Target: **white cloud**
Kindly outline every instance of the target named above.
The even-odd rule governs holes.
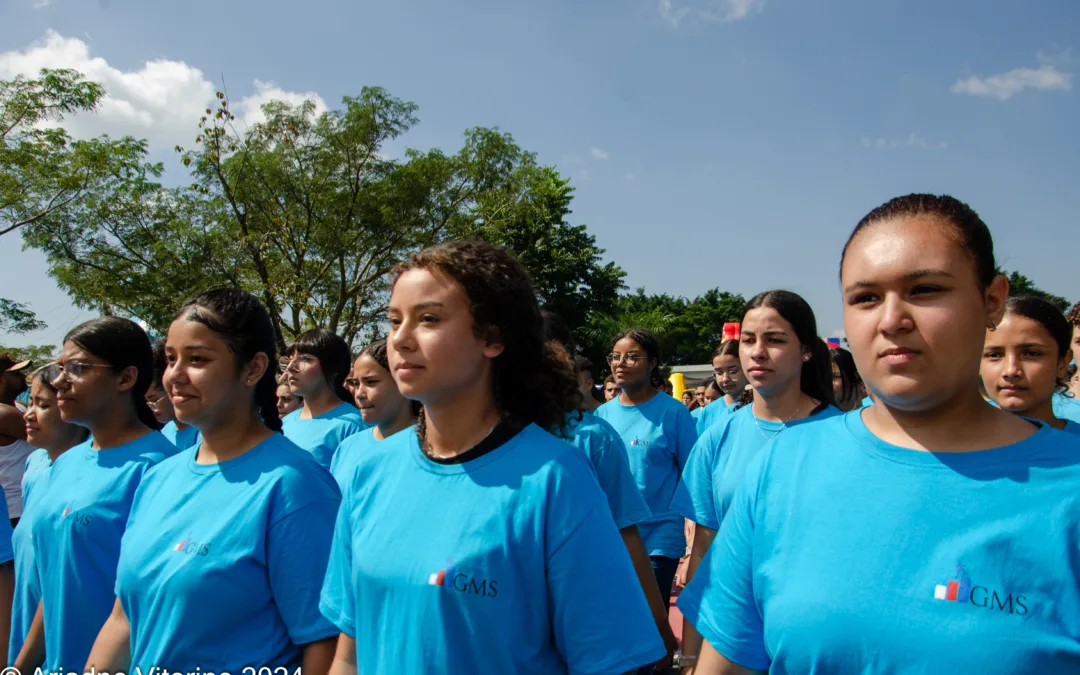
[[[766,0],[699,0],[689,3],[685,3],[675,0],[659,0],[659,10],[661,17],[673,27],[678,27],[687,17],[705,22],[731,22],[746,18],[752,13],[757,13],[763,10]]]
[[[148,61],[131,70],[121,70],[100,57],[92,56],[88,44],[77,38],[67,38],[50,29],[42,39],[23,49],[0,53],[0,78],[9,79],[19,74],[35,77],[42,68],[73,68],[104,87],[107,93],[95,114],[78,114],[64,121],[64,125],[74,137],[85,138],[106,134],[115,137],[129,135],[147,139],[154,150],[169,150],[178,144],[189,148],[198,132],[198,121],[207,108],[215,108],[217,87],[207,79],[201,70],[182,61],[159,59]],[[326,110],[326,103],[314,93],[303,94],[286,91],[273,84],[255,80],[254,91],[231,105],[238,120],[249,124],[263,119],[258,106],[276,97],[294,104],[311,97],[320,111]]]
[[[51,0],[33,0],[33,7],[36,9],[43,9],[51,4]]]
[[[906,139],[889,139],[881,138],[873,139],[869,137],[863,136],[861,140],[862,146],[869,149],[880,150],[907,148],[925,150],[943,150],[947,148],[946,142],[935,143],[931,143],[922,138],[915,133],[911,133]]]
[[[1052,65],[1044,64],[1037,69],[1025,68],[1017,68],[1006,73],[986,77],[970,76],[959,80],[950,88],[953,93],[992,98],[1005,101],[1026,89],[1046,91],[1055,90],[1071,90],[1073,74],[1060,71]]]
[[[592,158],[598,160],[607,160],[610,154],[603,150],[596,147],[591,147],[589,153]]]

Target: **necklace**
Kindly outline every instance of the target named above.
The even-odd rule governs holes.
[[[787,428],[786,424],[792,420],[801,410],[806,401],[804,400],[795,411],[787,420],[782,422],[780,428],[770,436],[767,436],[763,429],[761,427],[757,417],[751,409],[751,415],[759,432],[767,441],[771,441],[773,439],[780,433]]]

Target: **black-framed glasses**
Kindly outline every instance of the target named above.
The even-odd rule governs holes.
[[[617,365],[621,362],[625,362],[629,366],[633,366],[640,361],[646,361],[648,356],[630,353],[622,355],[615,353],[607,355],[607,361],[613,365]]]
[[[40,373],[50,383],[58,379],[62,375],[69,381],[73,381],[79,379],[88,368],[113,368],[108,364],[96,364],[73,360],[62,364],[55,362],[45,365],[34,371],[33,375],[36,376]]]

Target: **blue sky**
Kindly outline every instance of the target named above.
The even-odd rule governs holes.
[[[330,107],[369,84],[418,104],[420,124],[403,139],[406,146],[457,150],[468,126],[497,126],[572,178],[577,191],[572,222],[586,223],[610,258],[626,269],[628,286],[692,297],[713,286],[747,295],[781,286],[803,294],[815,308],[823,336],[843,328],[836,272],[842,242],[861,216],[892,196],[919,191],[949,193],[970,203],[991,226],[1001,264],[1027,273],[1047,290],[1080,300],[1080,189],[1080,105],[1074,73],[1080,68],[1080,3],[1070,0],[619,0],[525,2],[408,0],[401,2],[255,1],[0,0],[0,77],[46,65],[84,67],[104,81],[115,99],[97,118],[73,120],[73,133],[129,133],[149,138],[181,180],[172,145],[191,142],[203,98],[224,80],[234,101],[247,97],[249,115],[265,97],[316,95]],[[0,249],[0,267],[7,273],[3,296],[29,303],[51,326],[28,336],[1,338],[11,344],[54,343],[82,317],[46,275],[44,260],[8,236]]]

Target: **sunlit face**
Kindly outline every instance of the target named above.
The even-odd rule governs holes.
[[[1014,314],[1008,314],[994,331],[987,331],[980,374],[989,397],[1003,409],[1016,413],[1024,413],[1042,404],[1049,404],[1058,382],[1065,377],[1070,355],[1058,359],[1059,345],[1039,322]]]
[[[440,402],[485,382],[490,388],[492,361],[504,350],[500,343],[475,336],[470,302],[463,288],[456,281],[444,274],[423,269],[411,269],[402,274],[394,285],[388,312],[391,327],[387,340],[389,365],[402,395],[427,405]]]
[[[694,393],[688,390],[683,392],[682,399],[685,406],[688,407],[694,402]]]
[[[153,384],[148,390],[145,397],[147,403],[159,424],[164,425],[173,420],[175,416],[170,398],[164,388]]]
[[[384,368],[369,355],[363,353],[354,362],[352,371],[358,382],[355,396],[357,405],[365,422],[369,425],[378,425],[395,420],[410,403],[400,392],[390,372]]]
[[[722,391],[733,396],[738,396],[745,388],[748,382],[738,356],[724,354],[714,357],[712,362],[715,380]]]
[[[635,340],[629,337],[624,337],[616,342],[609,357],[611,368],[616,384],[625,389],[634,390],[649,385],[651,371],[656,365],[655,360],[650,358],[646,350]]]
[[[280,384],[276,390],[277,400],[277,409],[279,417],[283,418],[292,412],[302,407],[302,399],[292,394],[290,387],[286,384]]]
[[[972,257],[952,239],[952,226],[936,217],[905,217],[877,223],[861,231],[850,244],[842,269],[845,329],[856,365],[868,390],[888,406],[909,411],[927,410],[953,398],[964,390],[976,388],[987,324],[1001,318],[1008,284],[1000,277],[984,292],[979,289]]]
[[[56,394],[39,380],[35,379],[31,387],[30,404],[23,416],[26,428],[26,440],[31,447],[49,450],[59,450],[69,448],[86,434],[84,428],[63,421],[56,399]]]
[[[700,385],[695,388],[694,393],[694,397],[699,406],[705,405],[705,395],[707,388],[705,385]]]
[[[63,367],[71,365],[81,371],[78,376],[70,376],[62,373],[51,383],[57,390],[57,403],[64,421],[93,429],[100,418],[111,406],[118,405],[120,400],[129,396],[137,376],[137,368],[130,367],[118,372],[102,359],[84,350],[73,342],[69,341],[64,344],[58,363]]]
[[[747,379],[754,389],[765,398],[787,391],[792,387],[799,387],[804,358],[809,353],[800,343],[791,325],[772,307],[758,307],[747,312],[743,321],[740,340],[740,360]]]
[[[170,396],[177,420],[201,430],[224,426],[237,421],[237,406],[247,401],[254,411],[254,388],[268,365],[267,355],[262,353],[238,371],[237,359],[229,347],[212,329],[197,321],[181,318],[171,324],[165,345],[167,365],[163,378],[164,387]]]
[[[1080,354],[1080,324],[1073,326],[1072,337],[1072,351],[1074,355]]]
[[[718,391],[714,387],[710,387],[706,389],[704,396],[705,406],[712,402],[718,400],[722,397],[722,393]]]
[[[286,380],[293,394],[302,397],[311,397],[329,386],[319,358],[310,354],[296,352],[290,355],[288,365],[285,370]]]
[[[604,392],[605,400],[609,401],[613,399],[618,396],[620,392],[620,388],[616,383],[612,382],[605,382],[604,388]]]

